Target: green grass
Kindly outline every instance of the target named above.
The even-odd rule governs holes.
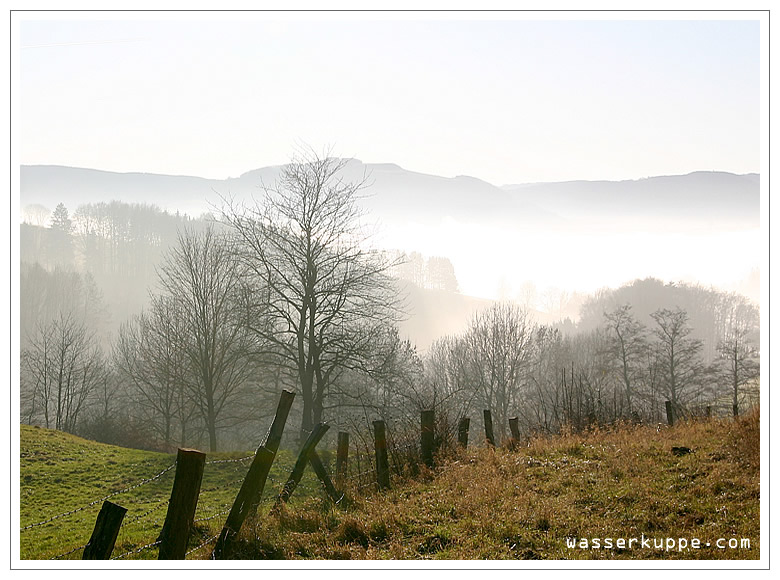
[[[164,521],[175,470],[171,469],[155,480],[124,491],[157,475],[175,463],[175,455],[135,450],[97,443],[57,431],[22,425],[20,463],[20,559],[80,559],[92,532],[103,498],[120,491],[108,500],[128,508],[112,556],[117,557],[155,542]],[[220,531],[251,461],[229,461],[252,455],[248,453],[219,453],[207,455],[193,532],[190,544],[193,549]],[[266,513],[292,467],[294,458],[290,452],[282,450],[274,463],[259,512]],[[292,506],[319,492],[319,484],[311,473],[307,472],[291,502]],[[149,548],[123,557],[127,559],[157,559],[157,548]],[[201,551],[207,555],[208,550],[205,546]]]
[[[294,458],[283,452],[275,464],[258,517],[246,522],[234,557],[249,559],[694,559],[756,559],[760,557],[759,418],[757,413],[736,422],[724,419],[683,424],[673,428],[625,425],[615,429],[529,440],[516,449],[471,449],[439,459],[436,470],[424,470],[415,478],[395,479],[391,490],[381,493],[352,489],[349,508],[335,508],[324,499],[310,469],[290,505],[277,516],[269,516],[270,501],[284,481]],[[60,433],[22,426],[21,527],[77,507],[156,474],[173,463],[173,456],[118,448],[85,441]],[[129,509],[114,552],[117,556],[154,541],[162,524],[173,475],[172,470],[158,480],[111,498]],[[249,463],[245,461],[207,464],[190,549],[218,534]],[[50,558],[87,543],[98,510],[97,506],[21,532],[21,558]],[[566,547],[566,538],[633,538],[697,538],[713,546],[679,552],[644,548],[583,550]],[[713,545],[717,538],[749,538],[750,549],[723,550]],[[157,558],[156,547],[126,557]],[[208,558],[211,544],[191,554],[189,558]],[[206,461],[238,458],[245,454],[215,454]],[[671,450],[684,445],[694,452],[678,457]],[[158,505],[157,511],[133,521]],[[81,558],[80,549],[66,557]]]

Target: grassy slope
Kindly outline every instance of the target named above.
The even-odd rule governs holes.
[[[682,425],[672,428],[633,427],[531,441],[515,451],[470,449],[456,458],[441,459],[442,467],[413,481],[396,481],[390,492],[357,497],[350,509],[335,509],[323,502],[309,471],[300,498],[278,517],[268,517],[266,508],[260,510],[261,517],[247,523],[237,558],[272,558],[407,559],[604,558],[653,558],[750,559],[759,557],[759,490],[758,415],[735,424],[727,420]],[[154,475],[172,463],[174,457],[96,444],[51,431],[22,427],[21,488],[21,525],[38,522]],[[120,554],[154,540],[161,526],[172,479],[172,470],[158,480],[113,498],[129,509],[114,554]],[[192,546],[196,547],[218,532],[226,515],[203,519],[229,508],[246,469],[247,461],[207,464]],[[50,558],[87,542],[99,504],[89,509],[21,532],[21,558]],[[679,553],[634,547],[630,550],[575,550],[566,547],[565,537],[638,537],[642,534],[651,538],[698,538],[707,543],[722,538],[750,538],[750,550],[722,550],[712,547]],[[275,467],[269,486],[279,485],[293,459],[286,453]],[[671,452],[672,446],[687,446],[695,451],[679,458]],[[127,557],[157,557],[152,548]],[[207,557],[205,548],[190,557]],[[210,461],[244,455],[208,457]],[[157,506],[156,512],[132,522]],[[67,557],[80,558],[80,549]]]
[[[426,478],[396,486],[390,493],[363,498],[348,512],[326,509],[314,501],[278,520],[264,519],[245,532],[242,557],[444,559],[561,559],[600,558],[650,559],[654,558],[759,559],[759,421],[757,416],[736,424],[728,420],[681,425],[674,428],[624,427],[613,432],[600,431],[584,436],[563,436],[548,440],[534,440],[515,451],[470,449]],[[667,552],[652,549],[586,550],[566,548],[566,537],[638,537],[699,539],[712,545],[695,551]],[[714,545],[717,538],[750,538],[750,550],[719,550]],[[678,458],[670,449],[685,445],[695,451]]]
[[[21,425],[20,484],[20,559],[50,559],[85,545],[89,539],[103,498],[153,477],[174,464],[175,455],[129,449],[92,442],[62,432]],[[195,518],[197,523],[191,544],[194,548],[220,530],[249,465],[249,460],[229,461],[248,456],[249,452],[208,454]],[[113,554],[119,556],[155,541],[164,521],[175,470],[171,469],[157,479],[114,496],[108,499],[128,509]],[[294,459],[288,452],[281,452],[270,474],[264,501],[268,503],[284,482]],[[311,474],[307,474],[302,483],[301,495],[312,495],[319,485]],[[157,549],[147,549],[125,558],[157,558]],[[47,523],[24,529],[58,515],[87,506],[93,502],[97,503],[86,508],[55,519]],[[81,559],[82,550],[78,549],[63,557]],[[270,505],[264,505],[260,510],[267,510]]]

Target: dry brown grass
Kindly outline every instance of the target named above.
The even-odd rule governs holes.
[[[332,508],[325,501],[311,500],[302,507],[288,508],[277,517],[248,522],[237,558],[402,559],[757,559],[759,555],[759,412],[735,421],[725,419],[681,424],[673,428],[630,425],[528,441],[514,449],[470,449],[443,461],[441,467],[414,480],[395,482],[392,491],[357,497],[348,510]],[[642,548],[638,542],[629,549],[579,549],[567,547],[566,538],[642,538],[651,538],[651,548]],[[699,538],[702,548],[665,551],[652,548],[652,540]],[[719,538],[749,538],[750,549],[720,549],[714,545]],[[678,456],[672,452],[672,447],[687,447],[693,452]]]

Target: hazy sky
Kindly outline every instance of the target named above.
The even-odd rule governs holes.
[[[183,13],[174,20],[79,20],[79,13],[69,13],[65,21],[20,19],[20,162],[26,164],[58,164],[121,171],[139,171],[223,178],[287,160],[298,142],[333,147],[336,153],[372,163],[393,162],[411,170],[447,176],[468,174],[497,184],[578,179],[621,179],[704,170],[760,172],[760,50],[758,21],[552,21],[340,20],[337,12],[317,21],[312,14],[287,15],[288,20],[262,21],[262,14],[231,22],[209,14],[188,21]]]

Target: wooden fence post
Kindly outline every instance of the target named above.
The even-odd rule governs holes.
[[[435,417],[434,410],[423,410],[421,413],[421,456],[424,463],[430,468],[434,468],[434,459],[433,455],[434,451],[434,427]]]
[[[275,454],[278,450],[287,418],[295,396],[295,393],[286,390],[282,390],[276,413],[264,445],[265,449]]]
[[[222,559],[228,557],[243,523],[248,515],[252,513],[253,501],[257,498],[261,497],[270,469],[275,457],[274,453],[261,446],[257,450],[254,458],[223,527],[212,554],[212,559]]]
[[[94,529],[90,539],[83,552],[82,560],[108,560],[112,553],[121,524],[128,509],[105,500],[98,515]]]
[[[495,441],[493,431],[492,416],[490,410],[484,410],[483,414],[484,418],[484,422],[485,434],[487,442],[491,446],[495,447]]]
[[[339,493],[334,486],[328,473],[316,450],[312,449],[309,455],[309,461],[313,469],[323,486],[327,494],[336,505],[342,504],[346,504],[344,493]]]
[[[297,486],[300,482],[306,466],[309,462],[310,454],[330,427],[327,424],[319,423],[314,428],[302,447],[295,465],[288,479],[280,493],[270,513],[278,512],[282,504],[287,502]]]
[[[265,444],[261,447],[272,454],[271,459],[267,466],[267,471],[262,477],[264,482],[267,476],[276,453],[279,447],[288,415],[296,393],[286,390],[282,391],[274,419],[268,433]],[[264,485],[256,489],[256,493],[250,497],[250,513],[256,514],[261,498]]]
[[[509,419],[509,423],[512,439],[512,447],[518,444],[520,440],[520,435],[518,421],[519,423],[519,417],[513,417]]]
[[[672,402],[667,400],[665,403],[666,412],[668,425],[673,426],[675,421],[674,412]]]
[[[380,490],[390,489],[390,478],[389,467],[386,443],[385,422],[381,420],[373,421],[375,447],[376,465],[376,471],[377,483]]]
[[[176,560],[184,559],[188,540],[197,504],[205,463],[206,454],[194,449],[179,449],[177,454],[176,471],[167,513],[159,538],[160,543],[158,559],[163,560],[171,559]]]
[[[470,421],[470,418],[466,417],[462,417],[459,421],[458,430],[458,442],[461,447],[466,448],[468,443],[468,437]]]
[[[709,419],[712,417],[711,406],[707,405],[706,408],[706,418]]]
[[[349,432],[338,432],[336,466],[336,475],[337,485],[341,488],[343,488],[346,481],[348,468],[349,440]]]

